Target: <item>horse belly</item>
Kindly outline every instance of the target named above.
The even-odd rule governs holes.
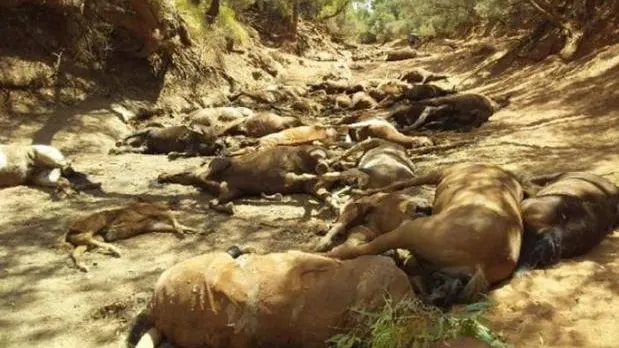
[[[188,147],[185,141],[179,140],[181,139],[176,139],[172,141],[168,141],[161,139],[150,139],[147,144],[148,149],[153,152],[158,154],[162,153],[164,154],[170,152],[185,152],[187,147]]]
[[[522,239],[522,228],[516,218],[507,217],[494,211],[480,207],[467,207],[458,211],[448,210],[434,217],[448,222],[436,224],[437,228],[432,234],[426,237],[429,241],[421,243],[419,255],[429,262],[441,267],[466,270],[466,272],[474,272],[477,267],[482,267],[488,282],[492,284],[508,277],[514,270],[519,256]]]
[[[369,159],[362,159],[359,165],[359,169],[368,174],[371,179],[369,188],[379,188],[397,181],[411,178],[415,175],[410,168],[404,164],[394,161],[390,158],[385,158],[381,156]]]

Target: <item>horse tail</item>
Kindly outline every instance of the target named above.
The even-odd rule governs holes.
[[[563,227],[556,226],[544,229],[534,235],[524,238],[517,267],[518,271],[546,267],[557,263],[561,257],[561,251],[564,232]]]
[[[127,347],[142,348],[156,348],[161,341],[163,337],[160,331],[154,327],[148,311],[144,310],[138,314],[132,323],[127,338]]]
[[[162,340],[162,335],[160,331],[156,328],[152,327],[142,336],[134,348],[156,348]]]

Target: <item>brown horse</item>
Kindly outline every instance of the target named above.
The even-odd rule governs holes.
[[[202,189],[216,196],[209,204],[213,209],[232,214],[233,210],[232,201],[243,196],[261,196],[281,194],[310,193],[323,201],[335,210],[329,191],[330,183],[320,181],[316,174],[323,174],[330,169],[326,161],[329,154],[325,148],[311,145],[301,145],[299,146],[278,146],[267,148],[236,157],[219,157],[210,161],[206,169],[186,170],[186,171],[160,174],[157,179],[159,183],[172,183],[197,187]]]
[[[415,198],[408,192],[395,192],[393,193],[377,193],[371,196],[358,198],[350,201],[343,206],[337,220],[328,232],[319,242],[316,247],[316,251],[326,251],[332,247],[338,237],[344,237],[346,245],[354,245],[370,241],[381,235],[396,229],[404,221],[419,216],[430,215],[428,206],[420,199]]]
[[[358,143],[343,153],[339,156],[334,158],[329,161],[332,167],[347,167],[350,163],[343,160],[356,153],[363,153],[357,162],[353,164],[354,168],[348,168],[341,172],[330,172],[320,177],[324,180],[329,181],[346,180],[355,179],[359,187],[363,189],[368,188],[377,188],[385,186],[391,183],[413,178],[417,169],[406,153],[406,149],[395,143],[378,138],[369,138]]]
[[[487,290],[489,285],[496,284],[510,277],[515,269],[520,251],[523,225],[519,207],[525,193],[514,175],[495,165],[464,163],[437,170],[427,175],[393,184],[383,188],[366,191],[366,194],[391,191],[417,185],[437,185],[431,216],[405,221],[392,231],[382,235],[368,243],[355,246],[343,245],[326,254],[343,260],[370,254],[379,254],[391,249],[399,248],[411,251],[419,262],[434,270],[432,276],[440,276],[439,285],[429,286],[435,290],[446,285],[446,296],[440,295],[439,301],[473,301],[478,293]],[[460,289],[458,277],[470,278],[464,288]]]
[[[70,255],[77,268],[85,272],[89,270],[87,266],[78,259],[87,249],[101,248],[118,257],[121,255],[120,250],[108,242],[134,237],[140,234],[154,232],[171,232],[181,235],[187,232],[197,232],[193,228],[180,224],[174,215],[169,204],[165,202],[150,202],[138,201],[121,208],[103,210],[77,219],[70,225],[69,230],[65,237],[65,242],[71,245],[73,249]],[[102,237],[105,242],[99,240],[95,237]]]
[[[335,260],[314,254],[295,251],[265,254],[246,254],[233,258],[230,252],[217,251],[191,258],[173,266],[162,274],[155,285],[150,308],[143,316],[143,328],[149,330],[141,336],[136,348],[156,347],[163,338],[180,347],[244,348],[253,347],[288,347],[311,348],[325,347],[325,341],[337,334],[348,332],[358,325],[359,317],[353,308],[362,308],[370,313],[385,306],[387,298],[395,304],[414,295],[406,275],[387,258],[378,256],[368,256],[346,261]],[[137,321],[129,337],[137,337],[141,328]]]
[[[522,209],[525,229],[523,245],[519,262],[520,266],[524,268],[531,268],[548,266],[557,262],[562,258],[570,258],[585,254],[595,246],[616,227],[619,221],[619,188],[607,180],[594,174],[579,172],[569,172],[554,174],[535,178],[531,181],[536,184],[545,185],[534,197],[522,201]]]

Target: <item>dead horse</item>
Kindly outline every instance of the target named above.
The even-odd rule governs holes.
[[[226,252],[218,251],[197,256],[176,264],[162,274],[156,282],[150,306],[134,324],[129,336],[132,341],[139,340],[135,348],[154,348],[165,338],[177,347],[188,348],[208,347],[215,348],[285,347],[312,348],[326,347],[325,342],[335,335],[348,332],[358,326],[361,318],[353,309],[360,308],[370,313],[384,308],[389,298],[394,304],[414,296],[411,286],[406,275],[388,258],[380,256],[366,256],[345,262],[298,251],[264,254],[246,254],[233,247]],[[145,328],[149,331],[141,335]]]
[[[544,186],[535,196],[522,201],[522,209],[525,229],[519,267],[523,269],[549,266],[557,262],[562,258],[569,258],[583,255],[600,243],[602,239],[615,229],[619,222],[619,189],[616,185],[601,177],[593,174],[581,172],[568,172],[542,176],[531,179],[532,183]]]
[[[424,176],[395,183],[385,187],[366,191],[362,194],[373,194],[379,192],[389,192],[417,185],[437,185],[431,216],[418,218],[405,221],[393,230],[380,236],[368,243],[354,246],[344,245],[335,248],[325,255],[341,259],[348,259],[371,254],[379,254],[392,249],[409,249],[436,281],[426,281],[433,294],[440,294],[431,301],[440,306],[448,306],[454,302],[468,302],[474,300],[491,285],[496,284],[510,277],[515,269],[520,251],[523,228],[520,206],[524,193],[522,186],[513,174],[495,165],[479,163],[463,163],[436,170]],[[459,278],[467,279],[463,288]]]

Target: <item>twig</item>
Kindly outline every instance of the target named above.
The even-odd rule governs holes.
[[[52,75],[51,74],[50,79],[55,78],[53,79],[57,78],[60,68],[60,66],[62,62],[62,58],[64,51],[64,49],[63,49],[58,53],[53,53],[54,56],[56,56],[56,60],[54,64],[54,71]]]
[[[440,145],[425,147],[420,148],[416,149],[407,150],[408,155],[418,154],[418,155],[431,153],[431,152],[448,150],[456,148],[474,143],[474,141],[467,140],[465,141],[460,141],[452,143]]]

